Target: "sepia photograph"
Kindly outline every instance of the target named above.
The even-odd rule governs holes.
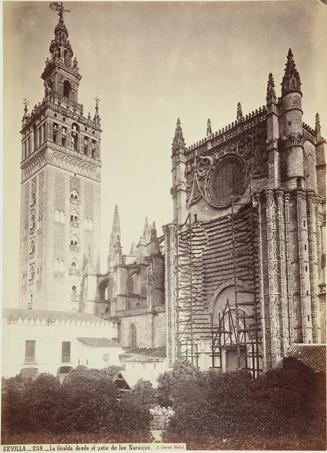
[[[327,0],[115,1],[2,1],[3,35],[3,201],[1,443],[3,451],[198,450],[326,450],[326,258],[327,10]]]

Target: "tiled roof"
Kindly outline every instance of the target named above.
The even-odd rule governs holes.
[[[78,337],[77,339],[81,342],[85,344],[94,348],[113,347],[119,348],[121,347],[118,343],[111,339],[106,338],[86,337]]]
[[[126,354],[134,354],[146,356],[156,358],[165,358],[166,356],[166,348],[164,347],[159,347],[157,348],[143,348],[125,349]]]
[[[122,354],[127,362],[143,362],[141,363],[150,362],[161,362],[166,356],[166,350],[164,346],[160,348],[141,348],[127,349],[124,354]]]
[[[78,313],[59,311],[46,310],[32,309],[10,308],[3,308],[2,315],[3,318],[9,321],[18,321],[19,319],[23,320],[32,321],[46,321],[50,323],[53,323],[57,321],[68,322],[85,322],[104,323],[108,322],[92,314],[86,313]]]
[[[322,344],[293,344],[289,349],[287,355],[289,357],[293,357],[301,361],[315,372],[318,373],[326,373],[326,345]]]

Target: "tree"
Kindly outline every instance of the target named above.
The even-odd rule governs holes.
[[[128,397],[135,402],[138,406],[149,408],[157,404],[158,398],[157,391],[153,387],[151,381],[147,380],[140,379],[135,385]]]
[[[199,370],[192,366],[188,361],[184,360],[176,360],[171,371],[165,372],[158,377],[158,400],[160,405],[164,407],[173,407],[174,389],[178,382],[184,382],[203,375]]]

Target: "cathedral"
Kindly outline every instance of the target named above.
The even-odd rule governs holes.
[[[59,17],[43,72],[44,98],[29,112],[25,104],[21,133],[22,153],[21,160],[20,299],[15,308],[3,309],[4,333],[10,340],[3,353],[5,375],[12,376],[24,370],[30,373],[47,372],[63,376],[77,365],[99,368],[114,365],[135,369],[135,380],[152,376],[154,382],[159,372],[171,367],[177,358],[186,359],[201,369],[216,368],[222,371],[246,369],[256,376],[278,364],[294,344],[318,344],[326,341],[325,324],[325,141],[321,135],[320,121],[317,113],[314,129],[303,122],[301,81],[291,49],[289,51],[279,97],[276,92],[273,76],[269,73],[265,105],[244,116],[239,102],[234,122],[214,133],[208,119],[205,138],[187,147],[179,118],[171,147],[173,220],[162,227],[163,235],[146,219],[143,232],[128,254],[122,252],[119,212],[116,205],[110,237],[106,273],[100,271],[101,122],[97,97],[93,114],[85,114],[78,95],[81,76],[64,21],[62,3],[56,3]]]
[[[254,376],[275,366],[288,352],[291,345],[299,343],[311,344],[325,342],[325,245],[325,141],[322,137],[318,113],[314,129],[303,122],[301,80],[290,48],[288,55],[279,98],[276,92],[273,75],[269,73],[265,105],[244,116],[239,102],[235,121],[214,133],[209,119],[205,137],[191,146],[186,146],[180,120],[178,120],[172,146],[172,177],[173,223],[164,226],[166,283],[165,290],[167,317],[167,353],[170,366],[177,357],[187,357],[193,364],[202,368],[212,367],[227,371],[243,368],[249,370]]]
[[[146,217],[143,233],[136,244],[132,244],[129,256],[122,253],[120,224],[117,204],[115,208],[107,261],[108,265],[107,273],[103,274],[88,275],[86,279],[93,282],[94,293],[86,295],[84,292],[83,299],[92,298],[92,303],[97,305],[97,315],[116,323],[118,327],[118,339],[122,347],[133,350],[138,349],[164,348],[166,341],[165,330],[164,279],[164,257],[160,248],[163,238],[158,238],[155,223],[149,225]]]

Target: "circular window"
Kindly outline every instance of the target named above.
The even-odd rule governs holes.
[[[243,193],[245,184],[245,167],[242,161],[238,157],[234,157],[229,156],[220,161],[212,171],[209,183],[209,196],[214,205],[218,207],[223,207],[231,204],[232,197],[238,197]]]

